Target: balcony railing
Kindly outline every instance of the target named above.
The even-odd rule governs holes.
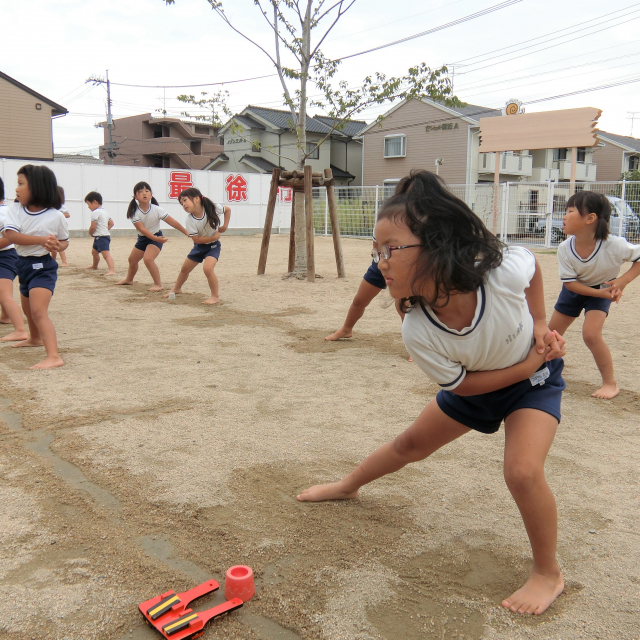
[[[594,163],[576,162],[576,181],[595,181],[597,165]],[[559,170],[559,180],[571,180],[571,160],[559,160],[553,162],[553,168]]]
[[[532,174],[532,167],[533,159],[531,155],[502,153],[500,160],[500,172],[508,175],[523,176],[530,177]],[[479,161],[478,174],[493,174],[495,166],[495,153],[479,153]]]

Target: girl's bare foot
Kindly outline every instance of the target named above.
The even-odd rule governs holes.
[[[65,365],[63,361],[59,355],[54,356],[49,356],[41,362],[29,368],[29,369],[34,370],[46,369],[58,367]]]
[[[611,384],[606,382],[602,387],[593,393],[592,397],[603,399],[611,399],[615,397],[619,394],[619,389],[616,383]]]
[[[63,267],[68,267],[69,265],[68,263],[64,262],[59,265]],[[58,366],[60,366],[59,364]]]
[[[213,305],[219,303],[219,298],[213,296],[209,298],[202,302],[202,304],[211,305]]]
[[[0,324],[11,324],[11,322],[9,318],[7,317],[0,317]]]
[[[553,576],[549,576],[533,571],[527,581],[523,586],[502,602],[502,606],[509,609],[513,612],[524,614],[540,615],[551,605],[564,589],[564,582],[560,573]]]
[[[127,280],[126,279],[116,283],[116,285],[133,285],[133,281]]]
[[[297,496],[297,500],[302,501],[310,501],[314,502],[330,500],[352,499],[357,496],[358,490],[349,492],[345,490],[341,482],[320,485],[317,485],[305,490]]]
[[[336,341],[345,338],[352,338],[352,330],[349,330],[342,327],[334,333],[330,335],[325,337],[325,341]]]
[[[182,290],[178,290],[180,291],[171,291],[168,293],[163,295],[164,298],[168,298],[171,292],[177,295],[182,293]]]
[[[0,339],[1,342],[23,341],[28,340],[29,336],[26,331],[15,331],[1,338]]]
[[[151,292],[161,291],[163,290],[163,286],[161,285],[154,285],[147,290]]]
[[[108,271],[107,273],[103,274],[103,275],[107,276],[116,275],[115,271]]]
[[[28,338],[20,342],[16,342],[18,343],[11,346],[14,348],[21,347],[39,347],[43,346],[42,340],[35,340]]]
[[[90,266],[85,267],[85,270],[96,270],[99,268],[92,265],[88,265]]]

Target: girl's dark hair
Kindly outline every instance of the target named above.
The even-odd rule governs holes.
[[[127,218],[130,219],[133,217],[138,206],[135,196],[138,192],[144,189],[148,189],[151,193],[152,191],[151,186],[147,182],[141,181],[134,186],[133,191],[134,196],[128,206],[127,213]],[[159,205],[157,201],[152,195],[151,203],[155,205]]]
[[[437,308],[438,298],[443,296],[447,299],[452,292],[465,293],[477,290],[484,281],[486,273],[500,265],[503,257],[504,244],[485,227],[483,223],[463,201],[451,193],[439,176],[424,170],[415,170],[401,180],[397,186],[394,195],[386,201],[378,219],[388,219],[405,224],[420,241],[420,248],[411,289],[415,292],[411,297],[401,300],[402,309],[407,310],[417,303],[424,303]],[[427,299],[417,292],[427,279],[434,283],[432,299]]]
[[[18,170],[17,175],[23,175],[28,182],[30,193],[30,200],[27,206],[35,206],[58,209],[62,206],[62,202],[58,188],[57,181],[54,173],[47,166],[33,165],[28,164],[23,166]]]
[[[101,195],[99,192],[95,191],[90,191],[85,197],[84,201],[88,203],[89,202],[97,202],[101,205],[103,204],[103,200]]]
[[[4,183],[0,177],[0,202],[2,202],[3,201],[5,196]]]
[[[57,188],[61,199],[61,205],[65,203],[65,194],[64,190],[62,186],[58,186]]]
[[[199,189],[193,187],[182,191],[179,196],[179,200],[181,203],[182,198],[187,198],[192,199],[196,197],[199,197],[210,227],[214,229],[220,226],[220,219],[216,210],[215,204],[208,198],[202,195]]]
[[[595,228],[594,235],[596,240],[607,240],[609,233],[609,224],[611,213],[611,206],[610,202],[604,195],[590,191],[579,191],[571,196],[567,202],[566,207],[573,207],[577,209],[581,216],[586,216],[594,212],[598,217]]]

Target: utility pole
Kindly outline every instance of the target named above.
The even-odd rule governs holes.
[[[640,117],[640,111],[636,112],[627,112],[628,116],[626,118],[631,120],[631,128],[630,137],[633,137],[633,133],[634,119]]]
[[[95,85],[102,84],[106,84],[107,96],[107,115],[106,126],[108,138],[107,149],[107,154],[109,158],[109,164],[113,166],[113,159],[117,154],[117,146],[113,139],[112,130],[114,129],[112,111],[111,112],[112,103],[110,93],[110,83],[108,74],[108,70],[106,70],[106,79],[95,77],[91,77],[85,82],[87,83],[91,82]],[[96,126],[105,128],[105,125],[96,125]]]

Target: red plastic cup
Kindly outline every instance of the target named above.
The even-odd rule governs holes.
[[[244,565],[237,565],[229,568],[226,573],[225,586],[225,597],[228,601],[234,598],[238,598],[245,602],[251,599],[255,593],[254,575],[251,568]]]

